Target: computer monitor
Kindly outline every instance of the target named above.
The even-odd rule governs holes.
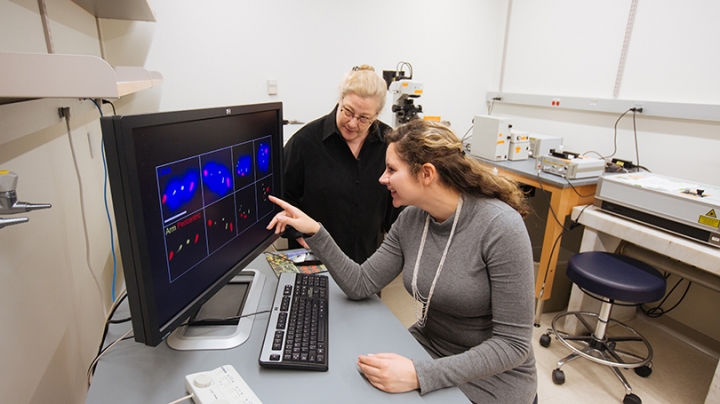
[[[107,117],[100,118],[119,244],[135,341],[154,347],[179,327],[185,330],[188,319],[229,282],[246,284],[246,288],[227,294],[237,300],[237,292],[244,295],[237,304],[245,305],[244,313],[256,311],[265,276],[256,272],[237,274],[278,237],[266,227],[279,208],[268,200],[268,195],[281,196],[283,132],[282,102],[227,107]],[[238,343],[235,332],[217,334],[211,326],[210,332],[202,331],[183,339],[191,343],[172,347],[180,349],[227,348]]]

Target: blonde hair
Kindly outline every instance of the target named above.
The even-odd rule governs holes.
[[[380,113],[385,105],[387,89],[387,85],[383,78],[377,74],[372,66],[367,65],[355,66],[351,71],[346,74],[344,79],[340,86],[340,101],[348,94],[353,93],[364,98],[375,98],[377,101],[377,109],[376,114]]]
[[[396,153],[401,160],[408,165],[413,175],[417,175],[425,163],[433,164],[438,172],[440,183],[455,189],[462,193],[498,199],[506,203],[516,210],[524,217],[530,212],[525,196],[517,184],[505,178],[495,174],[489,168],[473,158],[465,155],[462,143],[451,129],[440,123],[419,119],[415,119],[387,134],[385,138],[388,144],[394,143]]]

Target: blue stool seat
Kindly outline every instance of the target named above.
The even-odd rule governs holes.
[[[660,300],[664,296],[666,288],[666,282],[663,276],[658,270],[643,262],[626,256],[606,252],[593,251],[576,254],[568,260],[567,273],[568,278],[583,289],[597,295],[624,302],[641,304]]]

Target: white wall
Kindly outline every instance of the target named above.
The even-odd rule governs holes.
[[[472,116],[486,112],[485,92],[498,89],[507,1],[370,0],[361,3],[344,0],[280,1],[218,0],[201,2],[185,0],[148,0],[158,22],[101,20],[106,60],[112,65],[140,66],[163,73],[164,85],[115,100],[118,113],[137,113],[283,100],[286,118],[308,122],[331,111],[337,98],[337,87],[344,73],[356,64],[371,64],[378,70],[392,70],[400,60],[413,64],[414,79],[424,84],[424,93],[419,101],[427,115],[441,115],[461,135],[470,128]],[[97,110],[86,100],[47,100],[22,104],[22,114],[2,114],[12,107],[0,105],[1,126],[20,127],[29,120],[55,115],[57,106],[71,106],[71,137],[76,149],[85,210],[80,209],[79,184],[64,123],[53,124],[0,145],[0,169],[9,169],[21,174],[17,192],[21,201],[53,203],[53,209],[28,213],[29,223],[0,229],[0,370],[3,401],[22,403],[82,403],[85,396],[85,371],[97,348],[104,318],[103,306],[109,305],[112,270],[108,227],[102,199],[102,163],[99,158],[100,133]],[[542,1],[513,0],[504,90],[543,94],[607,96],[612,93],[616,62],[624,32],[630,0],[598,2],[567,0]],[[719,103],[717,62],[720,52],[717,29],[708,19],[718,11],[715,3],[658,1],[641,2],[621,96],[670,101]],[[675,167],[683,175],[716,185],[718,139],[716,123],[638,118],[642,164],[664,174]],[[615,115],[497,105],[493,113],[516,117],[519,129],[564,135],[568,149],[608,149]],[[0,52],[47,52],[36,0],[0,0]],[[101,55],[94,19],[70,0],[47,1],[56,52]],[[627,120],[622,122],[619,157],[633,157]],[[267,96],[266,79],[278,80],[279,95]],[[686,66],[664,53],[667,49],[690,60]],[[285,130],[289,135],[300,127],[292,125]],[[647,72],[655,63],[664,69]],[[86,243],[83,219],[89,236]]]
[[[284,118],[308,122],[330,112],[338,98],[338,87],[344,74],[357,64],[369,64],[379,72],[395,69],[399,61],[412,63],[415,80],[424,83],[424,95],[417,101],[428,115],[439,115],[459,131],[465,131],[470,127],[473,114],[484,107],[484,95],[489,87],[496,61],[495,52],[500,43],[504,23],[505,1],[456,1],[450,2],[397,0],[393,1],[374,0],[362,2],[319,0],[296,2],[275,0],[260,2],[224,0],[206,2],[200,8],[194,0],[154,0],[150,2],[158,21],[152,28],[153,36],[144,59],[146,69],[162,72],[164,78],[161,111],[281,100],[284,104]],[[106,46],[111,64],[125,64],[138,58],[134,36],[123,34],[133,30],[124,22],[103,20]],[[266,84],[268,79],[278,80],[278,96],[268,96]],[[387,112],[381,118],[389,123],[391,117]],[[132,27],[144,26],[148,23],[130,23]]]

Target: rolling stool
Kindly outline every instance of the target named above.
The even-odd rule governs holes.
[[[629,257],[612,253],[592,251],[579,253],[571,257],[567,265],[567,276],[584,292],[602,301],[599,313],[577,311],[560,313],[552,320],[552,328],[540,337],[540,343],[544,348],[550,345],[550,333],[554,334],[559,341],[571,350],[571,354],[557,362],[558,366],[552,373],[552,379],[555,384],[563,384],[565,380],[564,372],[559,368],[565,364],[580,357],[611,367],[612,371],[625,386],[626,394],[623,400],[623,404],[641,404],[641,399],[632,393],[632,389],[618,368],[633,368],[639,376],[648,377],[651,373],[652,348],[646,339],[631,327],[610,318],[610,314],[615,300],[639,305],[659,300],[665,295],[666,282],[662,274],[650,265]],[[571,335],[558,330],[557,321],[568,316],[573,316],[590,331],[590,335]],[[614,323],[622,327],[628,334],[620,336],[609,336],[606,331],[608,326]],[[639,355],[629,351],[644,344],[645,355]],[[586,317],[596,317],[597,321],[594,329],[588,322]]]

